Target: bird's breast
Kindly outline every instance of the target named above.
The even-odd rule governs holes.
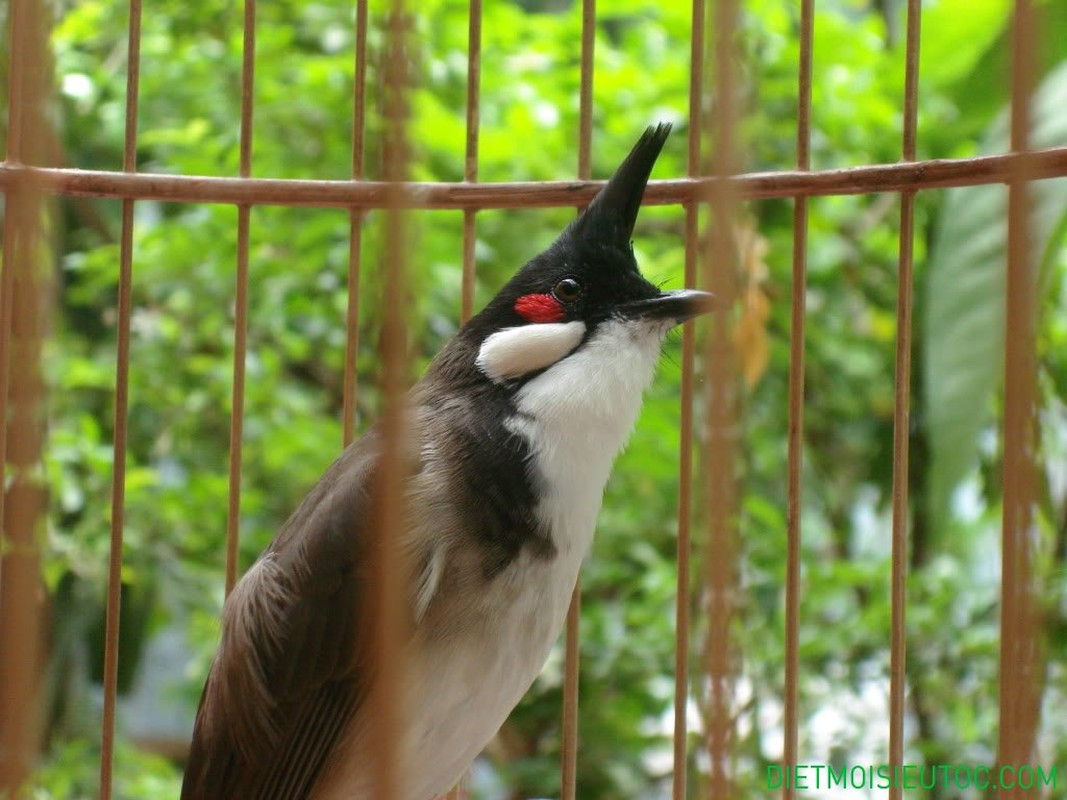
[[[582,560],[588,552],[612,462],[630,435],[659,354],[660,331],[621,322],[608,322],[575,352],[524,385],[514,397],[515,413],[503,423],[528,443],[530,476],[536,487],[535,513],[554,546],[550,557],[535,549],[523,548],[502,570],[475,586],[468,581],[453,585],[445,576],[431,610],[407,655],[402,779],[404,800],[430,800],[446,792],[485,747],[541,671],[562,628]],[[368,797],[365,766],[374,746],[365,739],[369,727],[362,727],[362,735],[350,742],[338,768],[313,800],[337,800]],[[445,554],[441,563],[455,575],[455,555]],[[462,619],[451,635],[440,635],[441,624],[451,625]]]

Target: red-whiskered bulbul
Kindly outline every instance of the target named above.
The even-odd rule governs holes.
[[[693,290],[661,291],[640,275],[630,241],[647,180],[671,127],[664,124],[648,129],[597,197],[546,251],[532,259],[445,345],[410,394],[403,552],[411,579],[407,599],[409,633],[404,642],[400,800],[431,800],[449,790],[493,736],[538,675],[562,627],[582,560],[588,551],[612,463],[631,432],[668,329],[711,308],[711,295]],[[183,800],[238,798],[253,800],[358,800],[371,797],[375,725],[364,701],[371,681],[367,666],[369,555],[376,515],[374,486],[384,451],[381,430],[373,426],[335,461],[230,595],[224,606],[221,643],[201,698],[182,793]]]

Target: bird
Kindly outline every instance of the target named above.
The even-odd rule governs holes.
[[[431,800],[448,792],[487,745],[540,673],[563,626],[582,562],[590,548],[609,473],[635,424],[668,330],[714,308],[714,296],[694,289],[663,291],[640,274],[631,239],[647,181],[672,127],[664,122],[647,128],[607,183],[549,247],[531,259],[445,345],[407,395],[407,426],[399,448],[405,471],[400,550],[409,579],[404,601],[403,676],[398,800]],[[181,800],[362,800],[374,794],[375,724],[367,697],[371,682],[367,615],[377,496],[372,488],[381,472],[386,442],[379,422],[343,450],[236,586],[223,605],[220,642],[201,696],[181,792]]]

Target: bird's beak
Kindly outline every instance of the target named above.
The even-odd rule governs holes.
[[[687,289],[675,291],[664,292],[655,297],[625,304],[618,309],[619,314],[632,319],[663,320],[673,320],[676,325],[712,310],[715,304],[715,295],[697,290]]]

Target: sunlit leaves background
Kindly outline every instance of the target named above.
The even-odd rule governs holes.
[[[216,640],[221,599],[232,359],[236,211],[229,206],[137,203],[117,793],[122,799],[175,796],[195,704]],[[1000,504],[999,443],[1005,226],[1003,188],[920,193],[917,210],[907,745],[910,763],[990,762],[995,757]],[[880,763],[887,743],[889,519],[898,209],[896,196],[871,195],[813,200],[809,252],[801,677],[801,759],[813,763]],[[44,577],[49,596],[51,641],[41,688],[48,708],[36,796],[94,797],[98,754],[104,584],[109,521],[119,218],[117,202],[72,198],[57,205],[59,307],[48,358],[52,406],[47,465],[52,494]],[[670,774],[679,349],[673,342],[630,447],[609,486],[596,547],[584,574],[580,798],[661,797]],[[248,565],[340,448],[349,216],[343,211],[262,207],[252,210],[250,325],[242,490],[241,559]],[[764,797],[764,766],[781,758],[786,402],[792,203],[778,199],[746,206],[738,233],[745,246],[734,338],[741,384],[738,480],[741,585],[735,709],[737,797]],[[565,0],[486,3],[483,31],[480,179],[568,179],[576,170],[580,8]],[[348,3],[281,0],[258,7],[253,175],[344,180],[351,169],[353,10]],[[238,166],[241,4],[160,0],[145,7],[138,156],[141,171],[233,176]],[[1040,761],[1067,764],[1067,320],[1066,188],[1063,180],[1042,182],[1033,250],[1041,261],[1039,328],[1041,506],[1034,538],[1042,617]],[[903,13],[901,0],[830,0],[816,4],[813,167],[828,168],[899,160],[902,121]],[[593,173],[606,176],[647,123],[665,119],[677,125],[653,178],[684,175],[691,7],[681,2],[620,0],[602,5],[597,25]],[[942,0],[924,3],[918,157],[958,157],[1005,150],[1009,20],[1008,0]],[[66,165],[119,169],[125,99],[126,5],[118,0],[54,3],[55,118]],[[736,44],[746,170],[790,169],[795,159],[798,4],[781,0],[743,2]],[[463,178],[467,6],[455,0],[425,0],[417,9],[417,84],[412,103],[413,178],[451,181]],[[476,796],[521,798],[557,793],[561,664],[555,657],[474,774]],[[422,365],[458,324],[461,246],[459,212],[415,213],[412,355]],[[573,210],[481,212],[476,246],[479,302],[556,234]],[[1067,4],[1038,2],[1040,87],[1035,104],[1034,145],[1067,144]],[[359,427],[376,415],[379,235],[373,213],[366,221],[359,366]],[[644,212],[635,247],[650,279],[680,286],[684,240],[677,208]],[[381,8],[371,13],[367,174],[380,173]],[[704,711],[699,690],[692,695],[692,786],[707,764],[696,755]]]

